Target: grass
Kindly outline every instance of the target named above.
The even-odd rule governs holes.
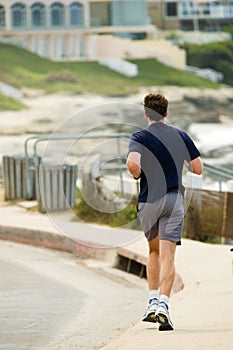
[[[146,86],[160,86],[169,85],[204,88],[219,88],[218,84],[209,81],[198,77],[190,73],[175,69],[164,65],[156,60],[150,59],[137,59],[129,61],[137,64],[139,69],[139,76],[134,78],[129,78],[100,65],[96,62],[54,62],[36,55],[22,48],[8,44],[0,43],[0,72],[1,80],[18,88],[27,87],[37,89],[42,89],[49,93],[57,91],[70,91],[76,93],[92,92],[104,95],[125,95],[138,92],[139,87]],[[68,79],[63,79],[65,75]],[[54,75],[55,79],[51,79]]]
[[[19,101],[1,94],[0,92],[0,111],[9,110],[15,111],[19,110],[26,109],[26,106]]]

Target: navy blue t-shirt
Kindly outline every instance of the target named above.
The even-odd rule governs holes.
[[[177,128],[173,127],[161,122],[151,124],[152,125],[135,133],[131,136],[129,144],[129,152],[137,152],[141,154],[141,166],[140,189],[138,200],[140,202],[153,202],[163,196],[168,192],[176,190],[180,191],[183,195],[184,191],[184,187],[182,183],[182,172],[185,159],[187,163],[201,155],[192,140],[186,132]]]

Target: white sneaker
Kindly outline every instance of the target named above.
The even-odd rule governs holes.
[[[160,331],[164,331],[173,330],[174,328],[174,327],[169,315],[168,306],[165,302],[160,302],[157,308],[155,316],[156,317],[156,321],[160,324],[159,329]]]
[[[156,298],[152,298],[154,299],[150,299],[150,300],[145,313],[142,319],[142,321],[149,322],[157,322],[156,319],[155,315],[157,308],[159,304],[159,300]]]

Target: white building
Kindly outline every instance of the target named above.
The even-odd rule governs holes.
[[[172,30],[176,29],[187,30],[194,30],[199,29],[203,31],[216,31],[221,30],[221,28],[227,25],[233,25],[233,0],[148,0],[148,12],[151,19],[152,23],[162,29]]]
[[[147,14],[147,0],[47,0],[0,0],[0,37],[13,41],[34,52],[44,57],[61,60],[62,59],[68,60],[87,59],[95,57],[96,43],[96,36],[103,34],[111,34],[124,37],[141,38],[148,36],[154,31],[154,26],[151,26],[149,18]]]

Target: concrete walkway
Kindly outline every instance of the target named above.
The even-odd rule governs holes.
[[[208,349],[227,350],[232,348],[233,336],[233,294],[232,253],[229,246],[223,245],[211,245],[184,239],[182,246],[177,248],[176,261],[177,270],[184,284],[184,289],[180,292],[172,295],[170,306],[172,319],[175,325],[175,332],[158,332],[156,324],[145,323],[140,321],[141,315],[139,315],[139,322],[129,329],[118,338],[102,348],[102,350],[114,350],[118,349],[125,350],[176,349],[183,347],[192,350]],[[27,211],[23,208],[16,206],[0,203],[0,214],[1,218],[0,229],[0,238],[65,250],[80,254],[80,252],[99,257],[104,257],[116,250],[125,256],[145,264],[147,253],[147,245],[145,239],[137,233],[133,241],[134,233],[129,230],[118,229],[120,235],[123,231],[130,236],[131,243],[125,244],[118,248],[110,249],[75,242],[62,234],[53,225],[47,215]],[[84,230],[85,226],[76,224],[76,229]]]
[[[229,350],[232,348],[233,335],[233,280],[231,263],[232,259],[231,253],[228,246],[211,245],[187,240],[184,239],[182,247],[177,248],[176,264],[177,270],[182,277],[185,285],[184,290],[172,296],[171,301],[171,315],[175,325],[175,332],[160,332],[156,329],[156,325],[140,322],[130,329],[118,339],[102,348],[104,350],[117,350],[115,349],[127,350],[174,349],[178,349],[182,348],[192,350],[208,349]]]

